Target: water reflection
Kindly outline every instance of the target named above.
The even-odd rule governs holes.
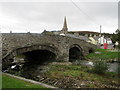
[[[116,62],[112,63],[108,63],[108,72],[118,72],[118,63]],[[86,66],[90,66],[93,67],[94,65],[92,61],[81,61],[81,64]]]
[[[112,63],[108,63],[109,66],[108,71],[111,72],[118,72],[118,63],[114,63],[116,62]]]

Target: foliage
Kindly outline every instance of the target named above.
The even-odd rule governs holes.
[[[3,74],[2,77],[2,87],[5,88],[45,88],[39,85],[36,85],[22,80],[20,80],[16,78],[14,78],[10,76]]]
[[[117,39],[119,44],[118,47],[120,50],[120,30],[117,30]]]
[[[108,65],[105,61],[101,60],[98,60],[93,63],[94,65],[93,70],[92,68],[93,72],[94,72],[98,74],[104,74],[108,69]]]
[[[49,71],[46,72],[44,72],[40,75],[43,76],[43,78],[46,78],[46,77],[50,79],[47,83],[47,84],[55,85],[50,83],[53,82],[54,80],[60,83],[63,83],[62,85],[65,85],[65,83],[62,82],[67,82],[67,85],[69,83],[69,85],[71,85],[72,86],[73,82],[71,80],[73,80],[74,81],[74,83],[81,83],[81,81],[84,81],[85,82],[86,87],[91,87],[92,89],[93,87],[101,87],[101,85],[99,85],[100,82],[101,84],[105,84],[105,85],[113,85],[115,81],[115,85],[118,85],[118,80],[120,79],[117,77],[115,73],[106,73],[105,75],[96,74],[97,73],[89,72],[91,70],[91,67],[88,67],[88,66],[83,66],[83,65],[73,65],[72,63],[71,65],[61,65],[61,64],[56,64],[56,65],[48,65],[49,66]],[[17,84],[18,86],[16,86],[16,87],[14,85],[16,83],[16,81],[10,80],[8,81],[7,80],[6,81],[3,79],[4,80],[4,83],[3,84],[4,84],[4,87],[8,87],[8,85],[5,84],[5,83],[9,83],[9,87],[15,87],[15,88],[17,87],[20,88],[20,86],[21,86],[21,89],[23,86],[19,85],[19,83],[17,82]],[[26,87],[29,87],[30,85],[27,85],[25,84]],[[56,87],[60,87],[56,85]],[[46,83],[46,82],[43,82],[43,83]],[[19,81],[18,79],[17,81]],[[11,82],[10,84],[9,82]],[[92,84],[91,82],[93,82]],[[71,82],[72,84],[70,84]],[[112,81],[114,81],[112,82]],[[69,80],[70,80],[70,81]]]
[[[110,85],[114,84],[114,81],[117,86],[118,84],[118,82],[119,78],[118,78],[116,73],[113,72],[111,73],[106,72],[104,75],[98,74],[91,72],[90,72],[92,68],[87,66],[79,65],[73,65],[75,64],[69,65],[60,65],[56,64],[58,65],[52,65],[48,66],[50,67],[50,70],[44,73],[43,76],[56,80],[61,83],[62,82],[62,83],[65,82],[69,83],[69,84],[69,85],[73,86],[70,83],[73,82],[71,81],[68,82],[67,78],[68,79],[72,80],[77,81],[73,83],[81,83],[81,81],[84,81],[86,85],[86,87],[91,87],[89,88],[97,87],[101,87],[100,83],[106,85]],[[67,84],[62,84],[63,86]],[[93,82],[94,83],[89,83],[89,82]],[[61,81],[62,79],[63,81]],[[48,84],[50,84],[49,82]]]
[[[22,70],[18,71],[9,69],[8,72],[8,73],[13,74],[17,76],[22,76],[22,72],[21,74]]]
[[[111,39],[113,44],[115,44],[115,43],[117,40],[117,34],[113,34]]]
[[[102,33],[102,35],[107,36],[105,37],[111,38],[112,34],[108,33]]]
[[[3,90],[1,89],[2,87],[2,74],[0,72],[0,89]]]
[[[118,73],[116,72],[106,72],[106,77],[108,77],[117,78],[118,77]]]
[[[111,40],[112,38],[112,42],[115,43],[117,40],[120,45],[120,37],[119,39],[120,35],[120,30],[118,28],[116,31],[116,34],[113,34]]]
[[[97,50],[93,53],[88,54],[86,57],[87,59],[96,60],[102,59],[103,60],[109,60],[118,58],[118,55],[120,52],[111,52],[110,50],[102,49],[95,49]],[[99,54],[94,53],[96,52],[99,52]]]
[[[44,30],[42,33],[42,34],[47,35],[54,35],[54,32],[52,32]]]

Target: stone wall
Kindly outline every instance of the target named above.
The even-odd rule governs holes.
[[[68,61],[69,59],[69,50],[72,46],[77,45],[81,47],[82,51],[83,54],[86,55],[88,54],[90,49],[94,49],[93,50],[97,47],[95,45],[91,44],[79,39],[70,37],[63,36],[57,35],[46,35],[42,34],[28,33],[3,33],[2,36],[2,44],[3,60],[6,59],[7,59],[18,54],[18,49],[21,54],[24,50],[24,52],[27,51],[38,49],[43,49],[39,47],[44,46],[44,49],[52,48],[53,52],[55,52],[57,55],[57,59],[55,60],[62,61]]]

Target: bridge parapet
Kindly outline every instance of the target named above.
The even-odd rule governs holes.
[[[26,51],[27,53],[26,47],[31,47],[35,46],[34,49],[30,49],[33,50],[42,49],[37,47],[38,46],[47,46],[46,48],[43,48],[47,50],[48,46],[51,47],[53,48],[53,53],[54,51],[54,49],[58,52],[54,52],[57,53],[57,60],[59,61],[63,60],[61,61],[69,61],[69,49],[70,49],[72,45],[76,45],[80,46],[82,51],[83,55],[87,55],[89,53],[89,49],[93,49],[93,51],[96,47],[95,45],[88,43],[83,40],[81,40],[77,38],[68,37],[64,36],[56,35],[46,35],[31,33],[3,33],[2,36],[2,45],[3,59],[7,59],[16,55],[17,53],[18,55],[18,50],[22,48],[22,50],[25,49],[24,53]]]

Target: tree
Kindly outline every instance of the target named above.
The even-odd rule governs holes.
[[[115,44],[115,42],[118,42],[119,44],[118,48],[119,47],[120,49],[120,30],[118,28],[115,32],[115,34],[113,34],[111,39],[113,44]]]
[[[115,32],[114,34],[113,32],[112,38],[111,38],[113,43],[117,42],[116,41],[120,42],[120,37],[119,39],[120,35],[120,30],[118,28]],[[120,43],[119,42],[119,44],[120,44]]]
[[[120,45],[120,30],[119,29],[116,31],[117,35],[117,40]]]
[[[118,28],[116,32],[117,34],[117,40],[119,44],[118,47],[120,50],[120,30]]]
[[[117,40],[117,34],[113,33],[113,34],[111,38],[113,44],[115,44],[115,43]]]

